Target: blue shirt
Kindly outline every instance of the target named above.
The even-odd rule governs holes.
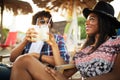
[[[120,35],[120,29],[118,29],[117,34],[118,35]]]
[[[61,57],[65,60],[63,61],[66,61],[68,64],[70,56],[69,55],[66,47],[65,42],[62,36],[60,35],[55,34],[54,36],[57,44],[58,44],[58,49],[59,47]],[[47,55],[49,56],[53,55],[53,52],[51,46],[45,42],[44,43],[44,44],[40,53],[44,53],[42,54]],[[30,46],[31,46],[31,42],[27,44],[24,49],[22,53],[24,54],[29,52]]]

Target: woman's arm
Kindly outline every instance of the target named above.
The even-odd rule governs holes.
[[[52,77],[56,80],[68,80],[68,78],[72,76],[76,71],[77,73],[77,69],[75,68],[69,69],[64,71],[64,73],[62,74],[58,71],[55,70],[48,67],[45,68],[46,72],[47,72],[52,76],[54,76]]]
[[[120,75],[115,73],[116,72],[109,72],[111,73],[102,74],[102,75],[89,78],[85,79],[88,80],[120,80]]]
[[[73,68],[64,70],[63,75],[67,78],[69,78],[70,77],[78,71],[76,68],[76,67]]]

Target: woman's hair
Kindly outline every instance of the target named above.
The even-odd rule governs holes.
[[[96,13],[94,14],[97,14],[98,18],[98,22],[99,30],[98,34],[99,32],[98,40],[97,40],[95,45],[90,52],[90,53],[96,50],[100,45],[106,41],[108,37],[111,37],[116,35],[115,27],[111,20],[111,19],[106,16],[102,14]],[[95,35],[90,36],[92,35],[87,35],[87,37],[86,41],[82,47],[82,49],[95,43]]]
[[[45,18],[43,17],[49,18],[51,26],[51,29],[53,27],[52,14],[51,16],[50,12],[46,11],[41,11],[37,12],[37,13],[33,15],[32,20],[32,24],[35,25],[37,21],[37,18],[41,17],[39,18]],[[51,17],[51,21],[50,19]]]

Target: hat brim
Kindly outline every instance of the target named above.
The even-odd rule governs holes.
[[[83,14],[86,19],[90,13],[97,13],[105,15],[110,18],[113,23],[114,23],[115,27],[116,28],[120,28],[120,23],[114,16],[110,15],[107,13],[103,11],[93,10],[91,10],[87,8],[86,7],[83,11]]]

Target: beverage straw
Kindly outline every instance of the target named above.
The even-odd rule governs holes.
[[[36,26],[38,23],[38,19],[37,17]]]
[[[47,24],[48,25],[49,24],[52,18],[51,16]]]
[[[52,18],[51,16],[47,24],[48,25],[49,24]],[[37,25],[38,22],[38,18],[36,23]]]

